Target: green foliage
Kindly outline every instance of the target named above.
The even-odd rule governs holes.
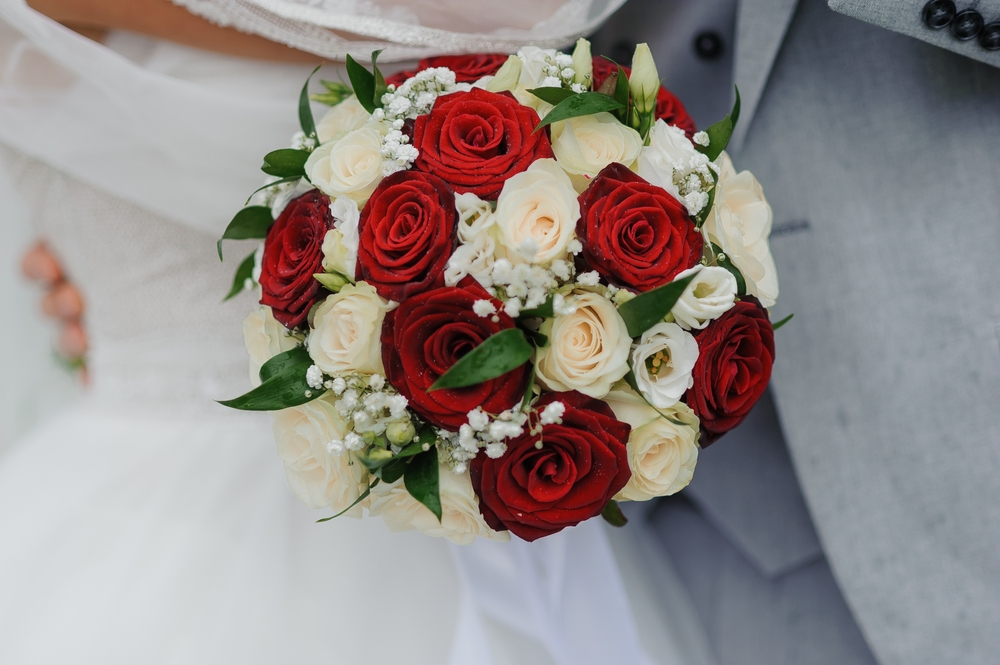
[[[253,252],[245,258],[238,267],[235,274],[232,286],[228,294],[224,297],[223,302],[227,301],[239,294],[245,289],[247,280],[251,280],[255,263],[255,252]]]
[[[312,362],[307,353],[296,353],[286,352],[271,359],[261,370],[261,377],[267,376],[260,386],[237,398],[218,402],[223,405],[234,409],[252,411],[275,411],[306,403],[321,396],[324,391],[312,389],[306,381],[306,373]]]
[[[269,206],[250,206],[242,209],[236,214],[217,243],[217,249],[220,260],[223,260],[222,241],[229,239],[233,240],[248,239],[261,239],[265,238],[270,227],[274,221]]]
[[[531,358],[534,349],[527,340],[523,331],[517,328],[511,328],[499,332],[486,339],[481,344],[461,358],[428,389],[434,390],[472,386],[503,375],[521,366]]]
[[[791,321],[795,314],[790,314],[773,325],[772,328],[775,331],[782,327],[790,321]]]
[[[315,93],[310,95],[310,100],[330,106],[335,106],[340,103],[353,94],[351,87],[344,83],[322,80],[320,82],[326,89],[326,93]]]
[[[305,177],[305,164],[310,154],[310,151],[287,148],[273,151],[265,155],[261,169],[264,173],[281,178]]]
[[[584,92],[566,98],[551,110],[535,129],[537,131],[555,122],[598,113],[614,111],[623,108],[621,102],[605,94],[593,92]]]
[[[740,114],[741,101],[738,88],[736,88],[736,98],[732,111],[725,118],[706,129],[710,142],[708,146],[696,145],[696,148],[710,159],[714,161],[726,148],[734,130]]]
[[[693,274],[665,285],[641,294],[619,306],[618,313],[626,323],[629,333],[633,338],[638,337],[644,332],[658,323],[662,322],[694,277]]]
[[[556,106],[568,98],[578,94],[572,90],[560,87],[544,87],[540,88],[530,89],[527,91],[545,102]]]
[[[518,316],[518,319],[540,318],[550,318],[554,316],[553,297],[550,295],[543,304],[538,307],[530,309],[525,309],[521,310]]]
[[[737,282],[737,293],[742,296],[747,294],[747,290],[746,281],[740,270],[735,266],[731,260],[723,251],[719,246],[713,243],[711,246],[714,254],[714,260],[717,265],[724,268],[732,273]]]
[[[618,527],[622,527],[626,525],[628,521],[622,512],[618,504],[615,500],[610,500],[601,513],[604,520],[613,526]]]
[[[442,509],[439,491],[439,475],[438,456],[436,447],[432,446],[429,450],[416,455],[406,468],[403,478],[405,487],[413,498],[428,508],[440,521],[442,517]]]
[[[382,107],[381,99],[387,88],[384,77],[377,66],[377,57],[383,51],[379,50],[372,53],[372,64],[374,73],[368,70],[348,54],[346,58],[346,69],[355,94],[361,104],[369,113],[373,113],[375,109]]]
[[[310,105],[309,86],[312,76],[320,69],[322,65],[318,65],[311,73],[307,79],[300,93],[298,113],[301,128],[306,137],[316,137],[316,128],[314,119]]]
[[[320,519],[315,523],[323,523],[334,519],[343,515],[360,503],[370,495],[372,489],[380,483],[380,479],[376,478],[354,502],[342,511],[332,516]]]

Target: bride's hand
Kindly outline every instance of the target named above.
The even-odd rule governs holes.
[[[38,241],[24,256],[22,262],[22,271],[25,276],[40,283],[46,290],[41,302],[42,311],[48,316],[56,321],[59,328],[57,346],[59,353],[69,360],[74,361],[82,359],[88,348],[87,338],[81,322],[84,309],[83,299],[78,289],[66,279],[60,262],[42,241]]]

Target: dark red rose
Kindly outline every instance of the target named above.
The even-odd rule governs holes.
[[[697,264],[700,260],[704,241],[683,204],[660,187],[651,184],[619,163],[612,163],[603,169],[579,198],[582,213],[575,231],[584,248],[580,258],[612,284],[638,291],[645,291],[671,282],[677,274]]]
[[[431,57],[420,60],[416,69],[396,73],[386,79],[387,84],[401,85],[405,80],[413,76],[420,71],[431,68],[445,67],[455,72],[457,83],[473,83],[485,76],[494,75],[510,56],[496,53],[481,53],[479,54],[447,55]]]
[[[479,89],[438,97],[430,113],[416,118],[413,144],[420,152],[414,166],[419,170],[433,173],[448,182],[457,193],[471,192],[485,199],[496,199],[505,181],[510,177],[526,170],[535,159],[554,157],[546,132],[532,132],[540,121],[534,109],[520,105],[509,93],[494,93]]]
[[[626,445],[631,430],[630,426],[617,420],[607,403],[574,392],[547,393],[535,404],[538,409],[553,401],[560,401],[567,407],[560,424],[544,425],[541,435],[526,433],[508,442],[508,449],[501,458],[492,459],[480,452],[469,467],[474,490],[480,499],[480,511],[488,525],[495,530],[509,530],[522,539],[532,541],[599,515],[609,500],[626,485],[631,476],[627,458]]]
[[[370,283],[383,298],[400,301],[429,288],[443,272],[457,241],[456,230],[457,216],[454,193],[444,181],[433,175],[416,171],[401,171],[385,178],[373,192],[361,214],[359,222],[359,242],[356,278]]]
[[[326,292],[312,275],[322,271],[322,246],[326,233],[333,225],[328,198],[314,189],[289,203],[270,229],[265,241],[259,282],[262,288],[261,304],[271,307],[276,320],[288,328],[295,328],[304,322],[312,306]]]
[[[697,130],[694,122],[679,99],[666,88],[661,85],[657,98],[655,117],[663,120],[668,124],[680,127],[690,139]],[[602,57],[593,57],[593,86],[596,91],[612,73],[617,74],[617,65]],[[631,72],[629,67],[622,67],[629,76]]]
[[[462,357],[495,333],[515,326],[514,321],[502,311],[502,303],[491,296],[474,279],[467,277],[456,286],[435,288],[405,300],[398,308],[388,313],[384,321],[381,338],[383,362],[388,380],[409,402],[409,406],[428,422],[454,432],[467,421],[467,413],[479,406],[489,413],[499,413],[520,403],[526,388],[529,368],[526,364],[499,377],[470,387],[429,391],[430,386]],[[497,321],[490,317],[481,317],[472,310],[476,300],[489,300],[498,308]]]
[[[699,356],[693,370],[693,386],[688,391],[684,400],[700,418],[702,431],[701,445],[706,446],[740,424],[767,388],[771,374],[775,351],[772,327],[766,311],[753,296],[743,296],[740,302],[696,335],[699,347]]]

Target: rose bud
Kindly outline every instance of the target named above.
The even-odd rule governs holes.
[[[655,110],[657,97],[661,85],[656,66],[649,48],[645,42],[637,45],[633,56],[631,76],[629,78],[629,87],[632,99],[636,109],[640,114],[646,114]]]

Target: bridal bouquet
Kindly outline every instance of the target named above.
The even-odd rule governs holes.
[[[384,78],[373,53],[371,70],[348,57],[349,84],[324,82],[329,112],[315,123],[306,81],[298,109],[302,129],[290,147],[265,155],[263,169],[272,178],[235,217],[222,239],[263,238],[263,247],[241,263],[230,295],[259,286],[260,306],[243,323],[255,389],[223,404],[238,409],[272,411],[274,433],[292,490],[310,506],[353,516],[380,515],[391,530],[415,529],[468,544],[476,537],[535,540],[601,514],[615,525],[624,523],[617,501],[640,501],[677,492],[691,481],[699,450],[742,422],[768,384],[775,351],[768,309],[779,291],[768,239],[773,217],[760,186],[749,172],[736,172],[724,151],[740,109],[700,133],[678,100],[661,86],[649,49],[640,44],[630,70],[599,57],[581,39],[572,54],[527,47],[512,56],[489,54],[430,58],[413,71]]]

